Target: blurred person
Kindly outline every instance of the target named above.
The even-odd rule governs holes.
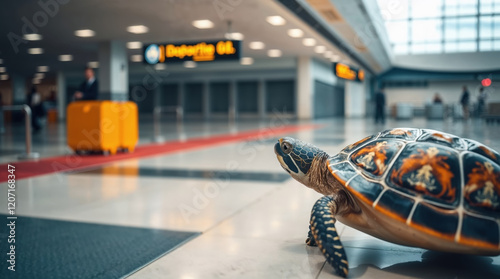
[[[27,105],[30,107],[31,111],[31,121],[32,127],[34,132],[38,132],[41,128],[41,122],[40,118],[44,116],[44,110],[42,102],[41,94],[37,91],[37,86],[33,85],[30,93],[28,94],[27,99]]]
[[[469,107],[470,95],[468,90],[466,86],[463,86],[463,89],[462,94],[460,99],[460,103],[462,106],[463,113],[463,117],[466,121],[468,119],[469,115]]]
[[[95,74],[93,69],[89,67],[85,68],[85,80],[80,86],[79,91],[76,91],[73,97],[75,101],[84,100],[96,100],[98,95],[98,82],[95,77]]]
[[[479,90],[477,98],[478,100],[478,107],[477,105],[478,113],[479,118],[485,112],[487,99],[488,97],[487,93],[484,89],[484,87],[480,87]]]
[[[381,87],[377,92],[375,95],[375,107],[376,105],[375,112],[375,123],[377,123],[380,121],[383,125],[385,122],[385,107],[386,101],[384,92],[384,88]]]
[[[433,103],[438,104],[442,104],[443,102],[441,96],[440,97],[439,93],[436,92],[433,99]]]

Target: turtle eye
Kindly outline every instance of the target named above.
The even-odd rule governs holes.
[[[289,154],[292,150],[293,148],[291,144],[287,142],[283,142],[282,147],[282,149],[285,154]]]

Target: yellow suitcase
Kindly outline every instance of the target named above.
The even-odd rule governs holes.
[[[67,145],[77,153],[88,152],[101,152],[115,154],[120,145],[119,103],[110,101],[78,101],[70,104],[67,108]]]
[[[138,141],[139,136],[138,129],[138,111],[137,104],[130,101],[117,103],[119,104],[119,128],[120,133],[119,138],[120,138],[119,149],[125,150],[129,152],[133,152]]]

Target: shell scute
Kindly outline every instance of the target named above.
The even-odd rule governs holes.
[[[366,179],[359,175],[355,176],[345,187],[350,188],[355,191],[355,194],[358,195],[368,203],[373,203],[377,198],[382,191],[384,187],[378,183],[372,182]]]
[[[498,224],[494,221],[489,219],[479,218],[468,214],[464,214],[461,235],[459,242],[466,244],[477,245],[489,245],[497,248],[500,243],[500,233]]]
[[[417,139],[421,134],[421,132],[419,129],[403,128],[397,128],[395,129],[387,130],[381,133],[379,138],[393,138],[400,139],[408,141],[413,141]]]
[[[500,217],[500,167],[492,161],[474,153],[468,153],[464,155],[464,180],[464,191],[465,207],[472,212],[474,212],[491,216]]]
[[[395,140],[376,140],[364,146],[358,150],[354,152],[351,156],[351,161],[357,166],[364,170],[368,176],[377,177],[382,176],[395,155],[404,145],[402,142]]]
[[[345,147],[341,152],[349,153],[350,152],[363,144],[368,142],[374,138],[375,138],[376,135],[373,135],[366,137],[356,142]]]
[[[396,192],[391,190],[387,190],[382,196],[377,203],[375,207],[378,210],[383,212],[387,215],[391,216],[403,222],[406,222],[406,220],[410,214],[415,202],[413,199],[404,196]]]
[[[434,201],[456,207],[459,203],[461,178],[460,173],[458,154],[452,149],[429,143],[409,143],[397,158],[389,173],[387,180],[388,185],[396,189],[401,190],[412,195],[422,195],[425,200]]]
[[[424,203],[421,203],[417,205],[411,220],[411,224],[420,228],[426,231],[431,234],[435,234],[443,238],[447,238],[454,239],[455,234],[457,230],[458,224],[458,214],[456,211],[448,210],[444,210],[435,206]]]
[[[467,143],[461,138],[454,135],[449,134],[437,131],[431,130],[426,129],[422,135],[417,139],[417,141],[422,142],[430,142],[442,145],[445,145],[452,148],[462,150],[466,150],[467,148]]]

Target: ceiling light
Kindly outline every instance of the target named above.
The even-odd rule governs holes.
[[[37,41],[42,39],[42,35],[34,33],[30,34],[24,34],[23,37],[25,40],[32,41]]]
[[[90,61],[92,62],[88,62],[87,66],[91,68],[98,68],[99,66],[99,62],[97,61]]]
[[[184,63],[184,67],[187,68],[196,68],[197,66],[196,62],[192,61],[185,61]]]
[[[332,62],[338,62],[340,60],[340,56],[338,55],[332,55],[330,58]]]
[[[28,53],[34,55],[41,54],[43,53],[43,49],[41,48],[30,48],[26,51],[28,51]]]
[[[148,32],[149,30],[150,29],[146,26],[142,25],[133,25],[135,26],[131,26],[127,27],[127,31],[134,34],[143,34]]]
[[[59,61],[68,62],[66,61],[71,61],[73,60],[73,56],[69,54],[64,54],[66,55],[59,55]]]
[[[0,67],[0,73],[5,73],[6,71],[6,67]]]
[[[143,60],[143,56],[139,54],[135,55],[133,55],[130,57],[130,61],[135,62],[142,62]]]
[[[37,69],[38,72],[47,72],[49,71],[49,67],[47,66],[38,66]]]
[[[316,45],[316,40],[312,38],[304,38],[303,41],[302,41],[305,46],[312,46]]]
[[[6,75],[0,75],[0,80],[8,80],[9,78],[9,76],[5,74]]]
[[[299,38],[303,36],[304,34],[304,32],[300,29],[289,29],[288,31],[288,35],[291,37],[295,38]]]
[[[207,19],[202,19],[204,20],[196,20],[192,22],[192,25],[197,28],[200,29],[207,29],[212,28],[214,27],[214,23],[211,21]]]
[[[225,38],[229,40],[242,40],[244,39],[244,35],[242,33],[236,32],[232,32],[234,33],[227,33],[225,34]]]
[[[84,29],[80,30],[76,30],[74,34],[76,35],[74,36],[83,37],[91,37],[95,36],[95,31],[88,29]]]
[[[240,64],[243,65],[252,65],[254,63],[254,59],[251,57],[242,57],[240,60]]]
[[[163,70],[167,70],[165,69],[167,68],[165,64],[159,63],[154,66],[155,70],[159,71]]]
[[[34,75],[34,79],[43,79],[45,76],[45,74],[43,73],[37,73]]]
[[[253,41],[255,42],[250,42],[249,44],[249,48],[252,49],[257,50],[264,49],[265,45],[263,42],[257,41]]]
[[[315,52],[320,54],[325,52],[326,51],[326,47],[321,45],[317,46],[314,48],[314,50]]]
[[[266,21],[272,25],[277,26],[284,25],[286,22],[286,20],[280,16],[270,16],[266,18]]]
[[[282,55],[282,51],[278,49],[270,49],[269,51],[268,49],[267,55],[270,57],[280,57]]]
[[[137,41],[133,41],[131,42],[127,42],[126,46],[127,46],[128,49],[141,49],[143,45],[142,42]]]
[[[326,58],[330,58],[333,54],[332,51],[326,51],[324,54],[324,55]]]

